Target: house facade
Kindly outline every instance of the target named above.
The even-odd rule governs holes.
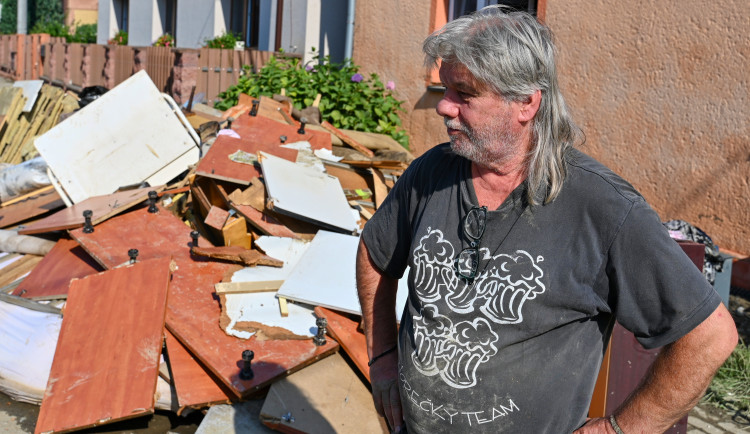
[[[536,13],[550,26],[556,37],[560,83],[574,118],[586,133],[586,142],[579,147],[617,172],[636,186],[664,220],[679,219],[688,221],[706,231],[721,248],[750,254],[750,93],[746,75],[750,67],[750,18],[745,0],[726,0],[710,3],[688,0],[672,4],[648,4],[635,0],[537,0]],[[422,65],[421,42],[444,21],[459,0],[424,0],[407,2],[396,0],[357,0],[352,58],[368,72],[376,72],[385,80],[394,80],[399,98],[405,100],[404,124],[410,136],[413,153],[418,154],[448,139],[441,119],[434,110],[443,93]],[[484,2],[465,0],[465,4]]]
[[[243,46],[256,48],[263,51],[283,51],[303,54],[308,61],[313,48],[331,56],[336,61],[343,61],[345,48],[347,0],[122,0],[99,0],[97,43],[104,44],[120,30],[128,31],[128,44],[134,46],[150,46],[162,35],[168,33],[175,37],[177,48],[201,48],[206,41],[229,32],[239,36]]]

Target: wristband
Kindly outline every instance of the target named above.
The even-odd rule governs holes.
[[[624,434],[624,433],[618,424],[615,418],[614,414],[612,414],[611,416],[610,414],[609,420],[611,424],[612,427],[617,434]]]
[[[368,367],[371,367],[377,360],[386,355],[396,350],[398,345],[394,345],[394,346],[388,349],[376,356],[371,359],[368,363]]]

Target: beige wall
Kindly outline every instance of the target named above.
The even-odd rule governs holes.
[[[705,230],[721,247],[746,254],[750,253],[750,99],[748,81],[750,73],[750,15],[746,0],[650,2],[632,0],[547,0],[546,18],[555,35],[560,53],[559,68],[561,84],[575,118],[587,134],[587,142],[582,148],[630,181],[655,208],[663,220],[683,219]],[[415,155],[445,140],[443,124],[433,111],[439,95],[426,91],[420,44],[429,31],[430,1],[358,0],[355,21],[354,60],[368,72],[378,72],[384,80],[394,80],[409,115],[403,116]]]

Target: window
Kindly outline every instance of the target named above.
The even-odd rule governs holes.
[[[163,22],[164,26],[163,28],[164,32],[176,37],[176,20],[177,0],[165,0],[165,6]]]
[[[118,31],[123,31],[127,32],[129,28],[128,24],[129,20],[129,0],[114,0],[113,5]]]
[[[448,17],[448,21],[474,11],[481,9],[486,6],[500,4],[505,5],[520,11],[526,11],[536,16],[537,0],[449,0]]]
[[[244,41],[246,47],[257,47],[259,36],[259,18],[260,0],[232,0],[228,26],[228,32],[238,35],[240,40]]]

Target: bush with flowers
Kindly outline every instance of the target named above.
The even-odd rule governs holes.
[[[121,30],[116,33],[114,37],[108,41],[109,46],[110,45],[127,45],[128,43],[128,35],[127,31]]]
[[[240,94],[244,93],[255,97],[278,95],[283,87],[297,109],[302,109],[311,105],[319,92],[321,99],[318,107],[323,119],[328,121],[338,128],[385,134],[391,136],[408,150],[408,137],[402,128],[399,112],[404,112],[401,103],[394,95],[395,84],[389,80],[385,85],[375,73],[366,77],[359,72],[360,67],[351,62],[341,64],[331,62],[329,56],[322,58],[316,56],[307,65],[302,65],[299,58],[279,56],[272,56],[269,60],[257,73],[253,73],[248,66],[243,66],[243,74],[236,85],[231,86],[219,95],[220,101],[215,104],[216,109],[225,110],[237,104]]]
[[[175,43],[174,41],[174,37],[168,33],[166,33],[161,36],[154,42],[153,46],[162,47],[174,47]]]

